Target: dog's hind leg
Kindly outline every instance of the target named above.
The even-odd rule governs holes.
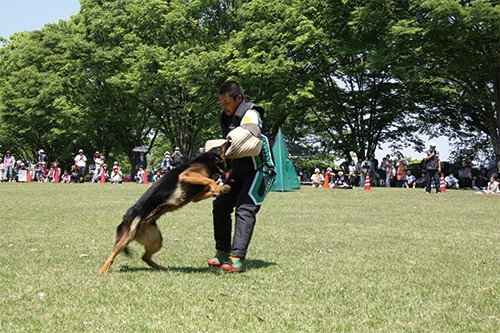
[[[124,231],[125,230],[118,231],[116,235],[115,244],[112,252],[101,269],[99,270],[99,274],[107,273],[115,258],[118,254],[125,250],[127,246],[134,238],[136,234],[136,230],[141,220],[138,216],[132,222],[129,229]],[[122,221],[122,225],[119,227],[125,228],[126,223],[125,225]]]
[[[156,263],[151,259],[152,255],[161,249],[163,239],[160,231],[155,222],[153,222],[141,226],[136,235],[135,240],[144,245],[146,250],[146,251],[142,257],[142,260],[152,267],[156,269],[165,269],[165,267],[161,266]]]

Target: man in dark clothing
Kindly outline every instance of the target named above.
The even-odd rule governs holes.
[[[425,161],[425,166],[427,182],[426,187],[426,193],[430,195],[431,189],[431,185],[432,179],[434,179],[436,191],[436,193],[440,193],[440,180],[441,166],[441,162],[439,158],[439,153],[436,149],[436,143],[432,142],[429,150],[425,151],[426,156],[422,159]]]
[[[231,187],[231,191],[216,198],[213,203],[214,237],[217,251],[215,257],[208,261],[209,266],[221,266],[222,270],[230,272],[244,272],[246,267],[244,261],[253,232],[256,220],[256,216],[265,197],[272,185],[275,175],[273,158],[263,123],[263,116],[264,110],[259,106],[244,100],[243,88],[236,82],[229,81],[222,84],[219,89],[219,100],[222,107],[219,116],[222,129],[222,136],[228,139],[232,144],[225,155],[230,162],[231,171],[225,183]],[[235,208],[235,230],[232,243],[231,244],[232,224],[231,214]],[[256,141],[262,146],[254,145],[254,150],[249,143]],[[236,147],[244,147],[249,150],[242,149],[237,152]],[[242,137],[238,145],[234,143]]]

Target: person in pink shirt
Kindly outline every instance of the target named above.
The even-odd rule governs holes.
[[[13,168],[16,162],[14,157],[11,154],[10,150],[7,150],[4,157],[4,164],[7,180],[8,182],[14,181],[14,177]]]

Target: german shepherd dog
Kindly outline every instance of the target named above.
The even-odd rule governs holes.
[[[135,240],[144,245],[146,251],[141,259],[154,269],[165,269],[150,258],[162,247],[162,235],[155,221],[164,213],[178,209],[190,202],[195,202],[230,191],[230,186],[224,186],[219,189],[216,182],[226,169],[225,153],[227,149],[227,143],[220,147],[216,147],[201,155],[188,164],[180,166],[163,175],[158,182],[154,183],[125,214],[121,223],[117,228],[114,247],[112,252],[99,272],[99,274],[107,273],[115,258],[121,252],[128,253],[127,247],[130,242]]]

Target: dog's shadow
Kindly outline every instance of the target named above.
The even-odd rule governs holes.
[[[194,273],[220,273],[221,271],[219,267],[176,267],[168,266],[163,270],[159,270],[149,267],[132,267],[125,265],[120,267],[120,272],[125,272],[123,273],[132,272],[144,271],[153,272],[160,272],[165,271],[180,272],[189,274]],[[260,269],[266,268],[277,265],[277,263],[260,260],[250,260],[246,261],[247,270]]]

